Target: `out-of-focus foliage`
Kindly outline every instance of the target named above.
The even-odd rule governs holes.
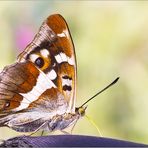
[[[120,76],[120,82],[96,98],[88,104],[87,113],[96,123],[105,137],[110,137],[146,143],[148,138],[148,116],[147,118],[148,112],[148,1],[66,1],[5,1],[7,2],[1,1],[0,4],[0,67],[13,63],[18,53],[24,49],[26,45],[30,42],[36,32],[44,19],[49,15],[55,13],[59,13],[64,16],[68,23],[72,34],[75,45],[77,58],[78,68],[77,97],[77,106],[81,105],[86,100],[109,83],[118,76]],[[75,134],[98,135],[97,130],[84,118],[78,122],[73,132]],[[17,135],[17,133],[7,128],[0,128],[0,139],[11,137]]]

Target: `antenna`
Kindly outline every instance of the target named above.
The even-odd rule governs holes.
[[[82,107],[94,98],[98,95],[103,92],[110,87],[116,83],[119,79],[119,77],[117,77],[114,81],[100,91],[93,96],[84,103],[82,104],[80,108]]]

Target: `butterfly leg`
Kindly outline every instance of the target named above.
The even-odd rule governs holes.
[[[63,130],[60,130],[63,134],[70,135],[72,134],[68,132]]]
[[[78,120],[78,118],[74,124],[71,129],[70,133],[71,135],[73,131],[75,126],[76,126]]]
[[[43,136],[44,132],[44,128],[41,133],[41,136]]]

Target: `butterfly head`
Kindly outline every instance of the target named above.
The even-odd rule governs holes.
[[[85,114],[85,112],[87,108],[87,106],[83,107],[85,106],[81,106],[77,108],[75,109],[77,110],[75,110],[77,114],[79,114],[82,118]]]

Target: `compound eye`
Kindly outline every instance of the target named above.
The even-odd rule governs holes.
[[[40,68],[42,68],[44,65],[44,59],[40,57],[39,57],[35,60],[35,64]]]

